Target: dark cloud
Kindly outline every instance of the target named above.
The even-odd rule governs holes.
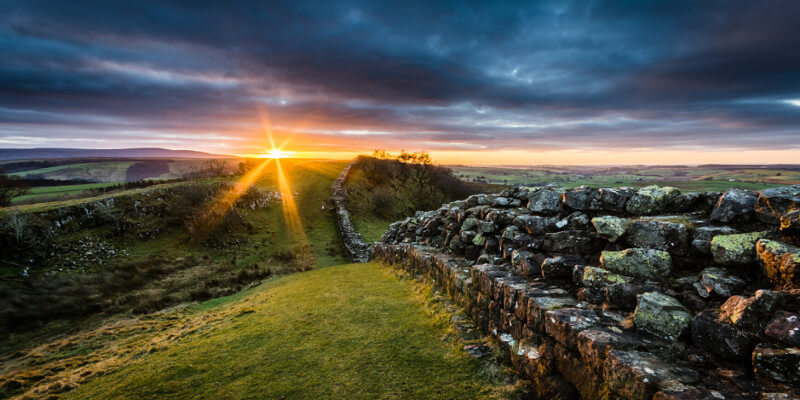
[[[243,2],[125,2],[87,1],[76,3],[28,0],[4,2],[9,11],[0,15],[0,145],[18,145],[12,137],[65,138],[93,140],[133,132],[158,140],[192,133],[215,140],[246,135],[259,127],[258,110],[266,110],[277,128],[304,131],[321,139],[336,136],[405,142],[411,147],[452,148],[574,147],[615,148],[631,146],[787,148],[800,146],[800,107],[786,101],[800,98],[800,40],[797,29],[800,2],[779,0],[759,4],[743,0],[649,2],[637,1],[455,2],[271,2],[259,5]]]

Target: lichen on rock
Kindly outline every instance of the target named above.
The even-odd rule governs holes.
[[[692,315],[679,301],[672,297],[656,292],[646,292],[639,297],[639,302],[634,314],[633,322],[637,328],[669,341],[675,341],[689,325],[692,319]]]
[[[672,269],[672,257],[667,251],[650,249],[635,248],[631,248],[620,251],[603,251],[601,254],[600,263],[605,269],[625,275],[657,279],[669,276]]]
[[[764,231],[756,232],[727,235],[717,235],[712,239],[710,249],[715,262],[725,265],[742,265],[756,262],[756,243],[758,240],[766,237],[768,232]]]

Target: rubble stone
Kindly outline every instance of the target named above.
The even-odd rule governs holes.
[[[627,238],[628,244],[634,247],[671,251],[677,254],[685,254],[688,249],[689,237],[687,229],[683,224],[670,222],[643,220],[637,220],[632,223],[627,231]]]
[[[772,317],[773,312],[780,306],[782,297],[779,293],[767,290],[758,290],[753,297],[731,296],[720,308],[720,318],[727,321],[740,328],[751,330],[760,330],[761,326]]]

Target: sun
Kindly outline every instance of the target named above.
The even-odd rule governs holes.
[[[274,158],[272,159],[286,158],[290,156],[293,152],[280,150],[281,149],[273,149],[264,154],[265,159],[266,158]]]

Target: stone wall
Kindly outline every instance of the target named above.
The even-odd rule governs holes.
[[[507,345],[517,371],[531,381],[541,398],[584,399],[797,399],[800,382],[800,289],[800,260],[798,212],[800,208],[800,186],[769,189],[759,193],[733,189],[723,193],[682,193],[675,188],[651,186],[639,189],[623,188],[588,189],[513,188],[496,195],[476,195],[392,224],[372,253],[375,258],[432,280],[452,297],[482,329]]]
[[[354,262],[362,263],[369,261],[370,247],[363,239],[360,233],[355,230],[346,207],[347,199],[346,193],[344,186],[352,164],[351,161],[342,171],[332,185],[332,200],[334,205],[334,209],[337,219],[337,223],[343,243],[347,251],[349,258]]]

